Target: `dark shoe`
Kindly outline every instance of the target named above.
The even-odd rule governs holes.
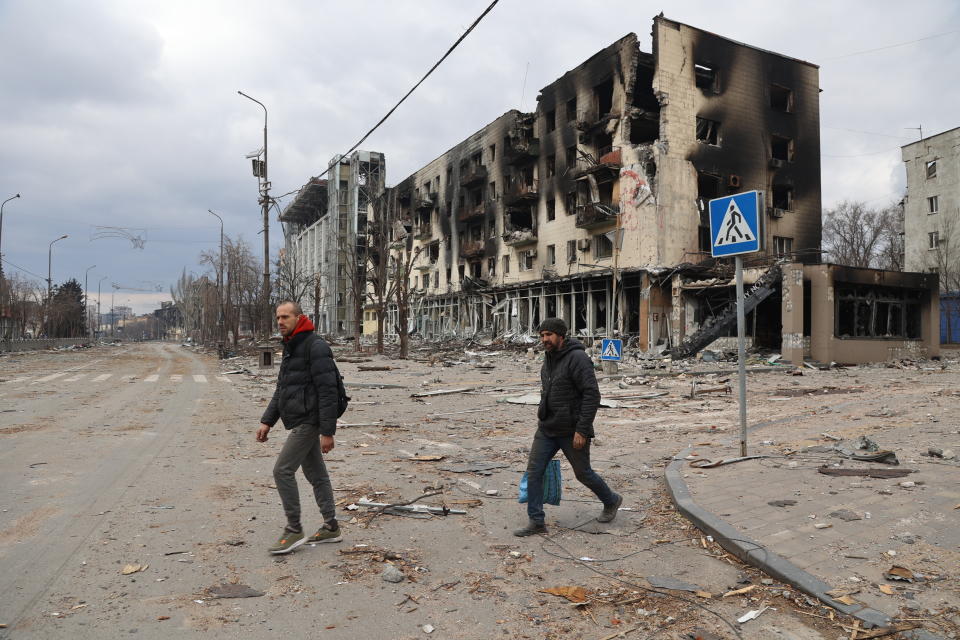
[[[622,495],[617,495],[615,500],[616,501],[609,505],[605,505],[600,516],[597,517],[597,521],[603,523],[612,522],[618,513],[618,509],[622,505],[623,499]]]
[[[537,534],[543,534],[547,533],[547,529],[543,523],[539,523],[531,520],[525,527],[518,529],[513,532],[516,537],[525,537]]]
[[[341,530],[338,524],[326,523],[320,527],[320,529],[307,540],[311,543],[331,543],[340,542],[342,538]]]

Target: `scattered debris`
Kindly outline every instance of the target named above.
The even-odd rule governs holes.
[[[840,509],[830,513],[829,516],[840,519],[847,522],[854,521],[863,519],[859,515],[852,511],[848,509]]]
[[[455,473],[467,473],[471,472],[478,473],[485,475],[492,475],[492,471],[509,467],[510,465],[506,463],[484,462],[478,462],[476,463],[469,463],[453,466],[437,467],[442,471],[447,471]]]
[[[916,579],[916,575],[910,570],[904,567],[897,565],[893,565],[890,569],[883,574],[885,579],[899,581],[913,582]]]
[[[122,568],[121,573],[123,575],[130,575],[136,573],[145,571],[149,566],[148,564],[127,564]]]
[[[410,397],[418,398],[445,395],[473,391],[475,387],[463,387],[459,388],[413,393]]]
[[[246,598],[263,597],[265,593],[254,589],[245,584],[221,584],[208,589],[207,593],[210,598],[220,599],[239,598]]]
[[[743,623],[757,618],[764,612],[770,608],[769,606],[765,606],[760,609],[748,611],[747,613],[737,619],[738,623]]]
[[[727,459],[723,459],[716,461],[701,458],[690,462],[690,466],[697,468],[713,468],[729,464],[755,459],[764,458],[769,457],[764,455],[751,455]]]
[[[577,586],[559,586],[540,590],[540,592],[562,597],[573,603],[584,603],[587,601],[586,596],[586,591],[583,587]]]
[[[895,595],[895,590],[891,585],[883,584],[879,584],[878,589],[883,593],[887,595]]]
[[[737,595],[748,593],[756,589],[758,587],[755,585],[750,585],[743,588],[730,591],[725,593],[720,597],[725,598]]]
[[[703,591],[701,587],[689,583],[667,576],[649,576],[645,579],[652,587],[672,590],[692,592],[696,592]]]
[[[771,506],[778,507],[782,507],[793,506],[797,504],[797,500],[774,500],[766,503]]]
[[[390,563],[384,570],[381,575],[382,580],[391,583],[400,583],[406,581],[406,575],[395,566]]]
[[[916,471],[911,469],[858,469],[829,467],[823,466],[818,468],[818,472],[825,475],[836,476],[862,476],[881,479],[904,477]]]
[[[431,634],[435,629],[433,625],[429,624],[426,624],[421,627],[424,633],[429,634]]]
[[[360,506],[372,508],[378,508],[382,511],[388,513],[392,510],[419,513],[428,513],[444,515],[451,514],[466,514],[466,510],[452,509],[444,506],[440,507],[421,504],[395,504],[374,502],[370,501],[365,498],[361,498],[357,504]]]

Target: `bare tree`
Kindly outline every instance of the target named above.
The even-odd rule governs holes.
[[[296,252],[281,251],[274,263],[275,276],[274,281],[274,289],[277,295],[277,300],[291,300],[301,305],[313,286],[313,279],[300,262]]]
[[[890,209],[876,210],[868,208],[863,202],[843,201],[834,208],[825,212],[823,225],[822,242],[824,251],[829,261],[837,264],[860,267],[876,267],[883,241],[886,219],[890,214]]]
[[[14,273],[5,279],[7,307],[9,311],[11,322],[2,338],[24,337],[29,334],[36,336],[39,326],[42,321],[42,307],[41,303],[46,293],[46,286],[42,282],[27,279]]]
[[[398,325],[397,329],[400,345],[399,358],[404,359],[408,358],[409,346],[409,319],[412,302],[416,295],[411,286],[411,275],[413,266],[422,251],[422,247],[413,248],[413,234],[402,225],[395,226],[403,229],[402,232],[395,233],[394,240],[390,246],[392,264],[390,268],[392,278],[395,282],[395,300],[398,312]]]
[[[901,271],[905,269],[904,201],[901,202],[888,208],[885,212],[882,222],[881,239],[881,244],[878,254],[878,266],[883,269]]]
[[[384,350],[384,325],[388,308],[395,297],[397,281],[392,275],[390,267],[392,262],[390,240],[394,209],[390,204],[394,201],[387,195],[393,192],[385,192],[372,203],[372,214],[368,229],[368,273],[367,278],[369,285],[367,292],[373,305],[377,320],[377,353],[382,354]]]

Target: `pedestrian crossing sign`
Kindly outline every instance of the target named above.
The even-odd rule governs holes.
[[[760,251],[762,232],[761,226],[762,194],[758,190],[710,200],[709,205],[712,245],[712,257],[729,256]]]
[[[601,360],[608,361],[622,361],[622,340],[618,339],[605,338],[602,340],[601,351]]]

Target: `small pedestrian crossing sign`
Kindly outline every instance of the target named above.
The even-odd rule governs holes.
[[[711,200],[709,206],[713,257],[729,256],[759,251],[761,234],[760,225],[760,212],[762,208],[761,194],[757,190],[744,193]]]
[[[606,338],[602,340],[601,349],[601,360],[608,361],[622,361],[622,340]]]

